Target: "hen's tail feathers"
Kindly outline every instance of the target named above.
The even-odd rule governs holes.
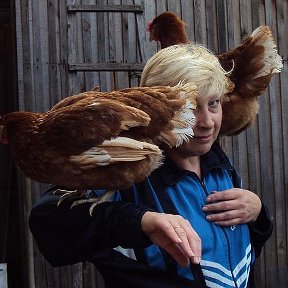
[[[274,41],[271,31],[268,26],[261,26],[257,28],[256,28],[251,35],[256,46],[257,45],[262,45],[264,48],[263,67],[258,71],[257,72],[253,78],[254,79],[269,75],[271,74],[280,73],[283,66],[282,59],[278,54],[277,49],[277,47]]]
[[[232,66],[232,62],[235,66],[230,77],[235,84],[235,88],[232,94],[247,98],[251,98],[256,97],[263,93],[268,86],[273,75],[280,72],[283,66],[282,59],[278,54],[274,40],[271,31],[268,26],[261,26],[254,30],[252,34],[246,38],[244,42],[233,50],[231,50],[223,54],[218,56],[220,63],[226,70],[230,70]]]
[[[253,122],[258,112],[259,106],[257,102],[257,96],[261,95],[268,86],[273,75],[280,72],[283,66],[282,59],[278,54],[275,43],[273,39],[272,34],[268,26],[260,26],[239,46],[235,49],[224,54],[219,57],[220,62],[224,64],[235,60],[235,68],[232,73],[231,79],[235,84],[235,89],[225,97],[222,105],[223,109],[223,118],[220,135],[225,136],[237,135],[250,126]]]

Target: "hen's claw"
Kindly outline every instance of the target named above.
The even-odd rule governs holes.
[[[110,198],[114,193],[114,191],[109,191],[105,193],[102,196],[90,198],[85,199],[81,199],[74,201],[70,207],[70,209],[71,209],[76,206],[81,204],[88,203],[92,203],[89,209],[89,213],[91,217],[94,209],[97,205],[104,202],[108,202]]]

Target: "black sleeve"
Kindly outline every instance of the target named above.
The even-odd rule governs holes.
[[[143,215],[148,209],[137,206],[136,204],[124,202],[105,202],[97,205],[93,211],[92,218],[89,213],[89,208],[91,204],[87,203],[70,208],[71,203],[64,201],[58,207],[57,204],[60,196],[52,194],[54,190],[50,190],[49,193],[44,194],[32,209],[30,214],[29,223],[30,229],[40,251],[49,262],[54,266],[68,265],[84,261],[90,258],[91,254],[96,255],[101,255],[105,254],[105,249],[120,246],[127,248],[145,247],[151,244],[141,231],[141,219]]]
[[[255,222],[249,224],[249,228],[253,246],[255,250],[255,253],[256,257],[259,257],[261,252],[262,248],[267,240],[269,239],[273,231],[273,223],[271,218],[269,214],[268,208],[262,203],[262,207],[259,215]]]

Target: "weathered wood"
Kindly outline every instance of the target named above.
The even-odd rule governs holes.
[[[238,45],[244,36],[260,25],[267,24],[271,27],[285,64],[281,74],[273,79],[269,89],[259,97],[260,111],[252,127],[238,136],[221,138],[221,144],[242,176],[244,187],[256,192],[268,206],[274,219],[275,231],[267,243],[257,264],[256,277],[259,287],[286,287],[288,271],[287,256],[288,239],[287,235],[288,227],[287,215],[288,199],[287,195],[288,163],[288,97],[287,52],[288,2],[281,0],[204,0],[156,0],[51,0],[47,1],[25,0],[15,0],[18,74],[18,100],[20,109],[30,111],[44,111],[62,98],[100,85],[103,91],[138,85],[141,73],[146,61],[160,49],[156,42],[149,42],[149,35],[145,29],[147,22],[164,11],[176,12],[187,24],[187,33],[190,41],[204,44],[215,53],[221,53]],[[87,263],[54,269],[46,261],[34,245],[34,254],[28,253],[30,258],[25,265],[31,267],[31,258],[34,263],[35,271],[35,288],[50,288],[82,287],[98,288],[103,287],[103,282],[93,265]],[[19,188],[31,194],[33,203],[46,188],[33,182],[31,192],[24,184]],[[7,175],[1,171],[1,175]]]
[[[124,29],[124,33],[125,37],[127,40],[123,42],[124,46],[124,57],[123,61],[126,63],[133,63],[142,62],[140,61],[139,52],[139,47],[137,44],[138,31],[136,23],[136,15],[131,13],[127,13],[123,20]],[[140,77],[137,77],[137,73],[138,72],[132,71],[128,71],[129,83],[129,87],[139,86],[139,81]],[[133,0],[124,0],[124,4],[131,3],[129,2],[133,3]],[[141,69],[140,71],[138,73],[140,73]]]
[[[208,1],[210,0],[206,1],[206,8],[207,28],[207,46],[215,53],[219,52],[218,51],[218,44],[217,25],[217,19],[215,13],[216,8],[216,4],[215,1]]]
[[[136,63],[118,63],[102,62],[100,63],[85,63],[73,64],[69,64],[69,70],[72,71],[142,71],[144,66],[144,64]]]
[[[194,24],[195,42],[199,44],[206,45],[207,45],[206,23],[205,10],[206,12],[205,1],[199,0],[194,0],[194,19],[195,23]]]
[[[153,18],[149,12],[151,8],[153,6],[154,0],[153,3],[148,3],[151,5],[145,6],[145,13],[143,18],[141,14],[136,14],[136,28],[138,32],[138,45],[140,53],[140,61],[146,62],[150,56],[151,57],[155,52],[155,50],[151,51],[151,46],[148,45],[147,40],[147,36],[145,32],[146,23]],[[135,4],[138,4],[142,2],[141,0],[134,0]]]
[[[72,13],[73,12],[126,12],[143,13],[144,9],[143,5],[79,5],[71,4],[73,5],[68,5],[67,8],[68,12]]]
[[[186,23],[186,31],[188,38],[191,42],[195,42],[194,33],[195,28],[194,23],[194,16],[193,1],[181,1],[181,15],[182,20]]]
[[[282,139],[282,151],[278,151],[281,156],[283,178],[285,180],[281,180],[281,188],[278,192],[278,196],[283,203],[282,210],[283,214],[283,207],[286,218],[281,215],[277,214],[278,218],[276,219],[277,225],[278,223],[277,219],[280,218],[282,219],[278,226],[284,234],[286,234],[286,241],[282,238],[280,244],[279,242],[281,251],[276,252],[278,258],[278,253],[280,254],[279,258],[281,258],[279,267],[278,267],[280,283],[288,283],[287,262],[288,236],[287,238],[288,224],[287,210],[288,204],[288,199],[287,195],[288,189],[287,181],[288,177],[288,139],[288,114],[287,116],[288,102],[287,92],[288,82],[288,55],[287,42],[288,40],[284,37],[277,37],[277,42],[279,49],[279,53],[283,56],[284,66],[282,71],[280,75],[280,91],[278,91],[278,95],[280,103],[281,111],[278,112],[281,113],[281,118],[282,130],[280,133],[279,138]],[[288,5],[287,1],[276,0],[277,16],[277,23],[278,35],[288,35],[288,16]],[[286,253],[286,262],[283,262],[285,256]],[[284,190],[283,187],[283,182],[285,181],[284,185]],[[284,228],[281,229],[281,224]]]

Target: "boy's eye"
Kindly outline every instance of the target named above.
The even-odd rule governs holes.
[[[217,108],[218,107],[220,103],[220,99],[216,99],[209,102],[209,107],[212,108]]]

